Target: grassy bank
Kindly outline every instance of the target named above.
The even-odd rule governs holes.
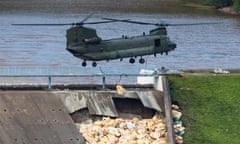
[[[180,105],[183,110],[183,120],[186,127],[186,133],[184,137],[184,142],[188,144],[227,144],[225,143],[238,144],[240,141],[240,117],[240,75],[225,76],[221,75],[215,76],[208,76],[185,76],[184,78],[180,78],[173,76],[169,77],[170,81],[170,85],[172,98],[173,101],[178,101]]]

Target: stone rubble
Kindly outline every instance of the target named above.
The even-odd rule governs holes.
[[[147,119],[140,119],[135,117],[131,119],[127,119],[119,118],[113,119],[108,117],[104,117],[100,120],[94,121],[96,122],[91,121],[87,123],[81,123],[79,129],[80,127],[80,132],[84,138],[87,144],[168,144],[167,137],[167,128],[164,119],[160,117],[161,116],[157,114],[151,118]],[[183,144],[183,136],[185,133],[185,128],[182,124],[182,119],[181,121],[182,113],[178,105],[172,105],[173,123],[176,144]]]
[[[159,116],[154,116],[153,118],[149,119],[137,119],[139,118],[125,119],[119,118],[115,119],[107,118],[103,118],[103,120],[94,122],[89,124],[81,124],[80,127],[80,132],[85,139],[87,144],[167,144],[167,134],[166,125],[162,118],[157,117]]]
[[[173,103],[172,107],[173,123],[174,130],[175,134],[175,138],[176,144],[183,144],[183,136],[185,133],[185,128],[182,124],[182,119],[181,121],[182,113],[178,105],[174,105]]]

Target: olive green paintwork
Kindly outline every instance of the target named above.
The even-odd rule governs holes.
[[[176,48],[176,44],[174,42],[170,41],[167,35],[166,27],[159,27],[150,31],[149,34],[145,34],[138,36],[131,37],[127,37],[123,36],[122,38],[106,40],[102,40],[97,34],[95,29],[90,28],[81,26],[73,26],[67,30],[67,48],[65,48],[75,56],[84,60],[85,61],[96,61],[116,59],[120,59],[129,57],[133,57],[149,55],[155,55],[159,53],[161,54],[165,53],[168,54],[168,52],[173,50]]]

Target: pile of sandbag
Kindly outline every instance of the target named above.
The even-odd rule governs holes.
[[[175,133],[175,139],[177,144],[182,144],[183,142],[183,136],[185,132],[185,126],[184,128],[183,123],[181,119],[182,115],[182,113],[178,105],[174,105],[173,103],[172,107],[173,123],[173,125]]]
[[[166,125],[164,121],[158,117],[154,116],[153,118],[149,119],[137,119],[139,118],[125,119],[119,118],[115,119],[107,118],[103,118],[103,120],[94,122],[89,124],[81,124],[80,127],[80,132],[85,139],[87,144],[167,144],[167,137],[166,139],[167,134]]]

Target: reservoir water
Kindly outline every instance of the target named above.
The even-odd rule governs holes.
[[[85,73],[95,73],[100,72],[100,67],[104,72],[111,73],[121,72],[126,73],[130,72],[132,73],[137,72],[142,68],[150,69],[163,67],[175,69],[223,68],[240,68],[240,17],[221,14],[213,10],[203,7],[195,8],[188,4],[177,1],[169,1],[171,2],[153,0],[127,1],[108,0],[92,1],[81,0],[81,1],[74,0],[66,1],[62,0],[56,1],[51,0],[35,1],[25,0],[21,1],[13,0],[6,1],[2,0],[0,4],[0,66],[47,66],[56,67],[61,66],[72,67],[79,66],[79,71]],[[66,44],[65,32],[71,26],[65,26],[37,27],[27,26],[19,27],[10,25],[16,23],[64,23],[79,22],[85,18],[90,12],[95,14],[87,21],[100,21],[102,17],[137,20],[138,21],[159,23],[163,22],[172,24],[187,23],[218,22],[220,24],[191,26],[171,27],[167,28],[170,39],[177,43],[177,48],[166,56],[157,55],[157,57],[151,56],[145,56],[146,63],[142,65],[137,63],[133,64],[128,63],[128,59],[124,59],[121,63],[118,59],[108,62],[104,61],[98,62],[97,68],[92,68],[90,61],[86,68],[80,67],[82,60],[74,57],[65,50]],[[103,39],[119,38],[123,35],[133,36],[140,35],[144,32],[148,33],[155,26],[147,26],[122,23],[108,23],[110,24],[92,25],[85,25],[96,29],[99,36]]]

